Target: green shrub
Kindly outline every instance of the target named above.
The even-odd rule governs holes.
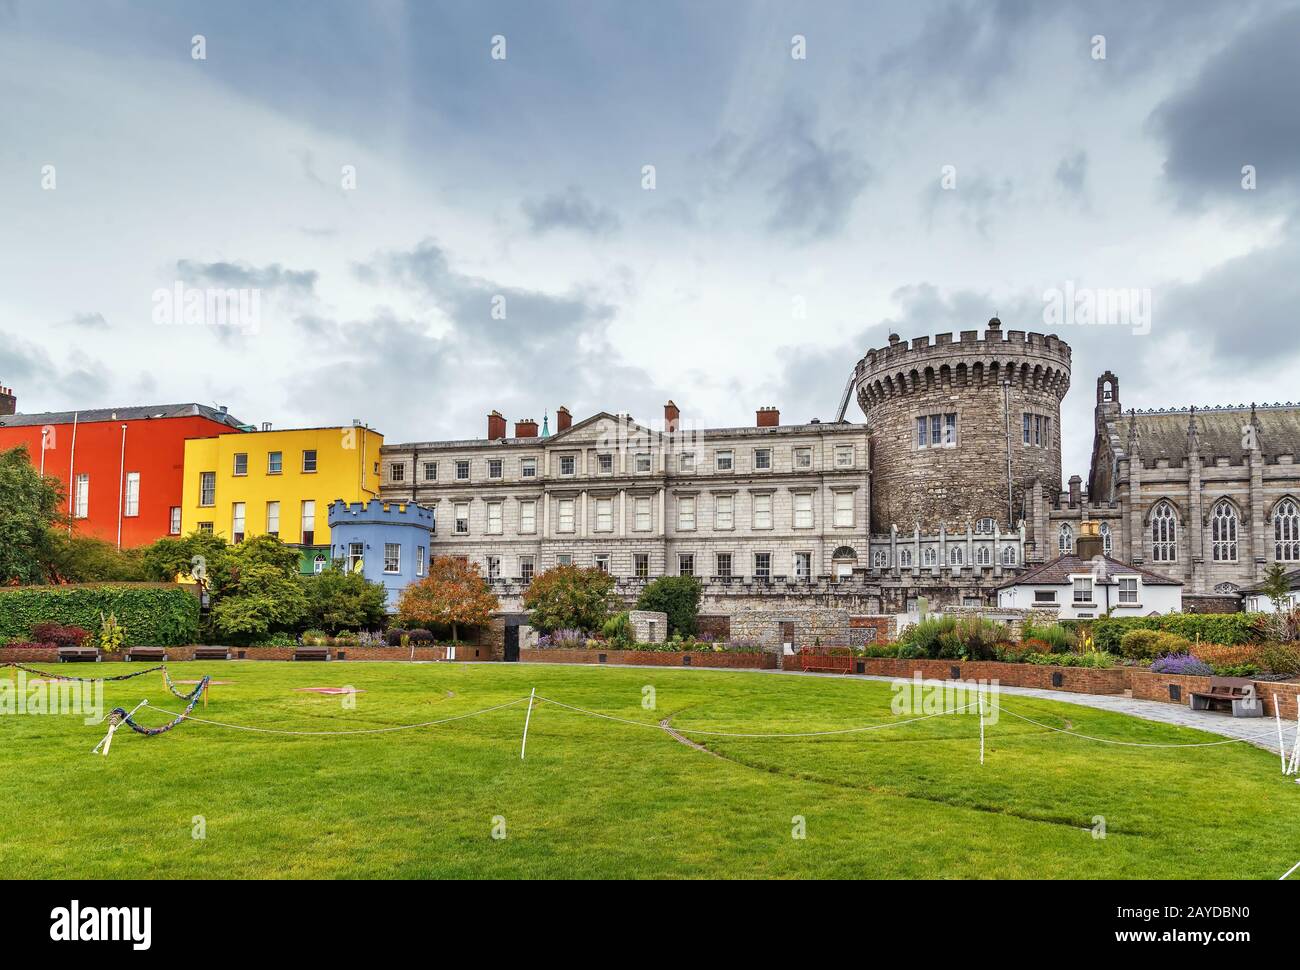
[[[623,611],[613,615],[603,623],[601,631],[611,648],[618,649],[626,649],[636,645],[635,631],[628,611]]]
[[[956,619],[950,616],[936,616],[922,619],[905,629],[899,641],[916,651],[905,659],[935,658],[940,656],[941,638],[946,634],[953,634],[956,627]]]
[[[1265,670],[1278,675],[1289,676],[1300,674],[1300,643],[1266,643],[1259,646],[1259,660]]]
[[[88,630],[99,630],[102,625],[101,616],[114,615],[125,632],[124,646],[174,646],[196,643],[199,632],[199,601],[192,591],[176,584],[98,584],[92,585],[36,586],[0,588],[0,637],[27,638],[34,625],[51,622],[78,626]]]
[[[1105,669],[1115,665],[1115,659],[1111,654],[1101,651],[1091,651],[1084,653],[1041,653],[1031,652],[1025,656],[1025,662],[1041,665],[1081,668]]]
[[[1097,649],[1112,652],[1120,652],[1122,636],[1127,632],[1138,629],[1162,631],[1174,634],[1186,640],[1232,645],[1256,642],[1260,639],[1258,615],[1245,613],[1217,614],[1174,613],[1152,617],[1106,617],[1092,621],[1092,635]]]
[[[1158,654],[1157,644],[1161,636],[1161,632],[1150,629],[1133,629],[1124,633],[1119,642],[1119,652],[1123,657],[1138,660],[1153,660]]]
[[[1022,630],[1021,637],[1022,641],[1040,640],[1047,644],[1051,653],[1065,653],[1073,650],[1076,644],[1076,635],[1060,623],[1055,623],[1044,626],[1037,626],[1030,624],[1025,624]]]
[[[637,600],[636,609],[648,611],[662,612],[666,614],[669,632],[680,634],[685,637],[693,636],[697,630],[697,621],[702,589],[700,581],[695,576],[662,576],[649,583]]]

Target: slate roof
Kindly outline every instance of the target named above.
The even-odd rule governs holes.
[[[50,412],[7,415],[0,417],[0,427],[18,427],[71,424],[75,418],[80,423],[153,419],[198,416],[236,428],[244,426],[244,422],[219,409],[196,403],[88,409],[77,411]]]
[[[1188,431],[1191,409],[1150,412],[1124,413],[1111,422],[1112,440],[1117,439],[1121,455],[1127,453],[1130,425],[1136,420],[1139,437],[1139,450],[1144,462],[1167,458],[1172,463],[1184,461],[1188,453]],[[1243,461],[1248,452],[1243,446],[1243,428],[1251,420],[1251,406],[1195,409],[1202,460],[1225,456],[1236,462]],[[1256,410],[1260,450],[1268,459],[1282,453],[1300,457],[1300,405],[1261,405]]]
[[[997,589],[1020,585],[1052,585],[1061,586],[1070,585],[1070,574],[1085,574],[1094,572],[1094,560],[1069,553],[1030,569],[1023,573],[1000,584]],[[1146,585],[1184,585],[1181,581],[1120,561],[1108,556],[1102,556],[1106,566],[1106,576],[1097,580],[1099,585],[1116,585],[1115,574],[1131,575],[1138,574]]]

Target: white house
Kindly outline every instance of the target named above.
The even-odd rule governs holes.
[[[1002,607],[1056,609],[1061,619],[1090,619],[1106,614],[1113,616],[1137,616],[1181,612],[1183,582],[1101,555],[1083,557],[1075,553],[1069,553],[1027,571],[998,587],[998,605]]]
[[[1265,594],[1259,584],[1251,587],[1241,590],[1245,610],[1249,612],[1262,612],[1269,613],[1274,611],[1274,605],[1269,596]],[[1290,608],[1300,607],[1300,568],[1286,573],[1290,590],[1287,599]]]

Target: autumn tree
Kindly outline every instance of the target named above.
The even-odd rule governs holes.
[[[438,557],[433,560],[427,576],[407,586],[400,595],[397,615],[405,627],[451,626],[453,642],[458,642],[459,626],[485,626],[500,604],[475,565],[453,557]]]
[[[614,603],[615,578],[597,568],[581,568],[571,565],[555,567],[534,577],[523,597],[523,605],[530,611],[532,625],[544,632],[572,628],[590,632],[601,629]]]

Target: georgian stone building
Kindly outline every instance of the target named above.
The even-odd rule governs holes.
[[[566,408],[558,410],[556,434],[539,437],[535,420],[516,421],[513,438],[506,435],[506,419],[496,412],[489,415],[487,438],[388,445],[381,452],[383,500],[414,501],[435,511],[431,554],[464,556],[479,565],[508,609],[516,609],[523,589],[534,574],[564,563],[601,568],[620,578],[631,589],[659,575],[693,574],[725,592],[778,591],[793,586],[808,592],[838,579],[849,579],[867,557],[869,503],[867,429],[847,422],[782,425],[776,409],[760,409],[754,427],[694,430],[682,426],[679,409],[669,401],[661,428],[651,428],[606,412],[573,424]]]

